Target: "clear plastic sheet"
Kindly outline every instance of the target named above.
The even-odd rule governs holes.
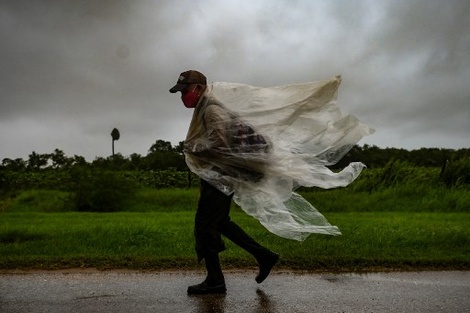
[[[341,80],[339,76],[331,80],[291,85],[263,88],[231,83],[213,83],[195,109],[185,142],[185,152],[187,164],[193,172],[227,194],[234,193],[234,201],[248,214],[259,220],[261,224],[274,234],[286,238],[302,241],[312,233],[336,235],[341,234],[337,227],[330,224],[317,209],[294,191],[300,186],[325,188],[326,189],[346,186],[356,179],[365,165],[356,161],[339,172],[333,172],[327,166],[335,164],[365,135],[370,134],[374,131],[351,115],[343,116],[336,101],[337,93]]]

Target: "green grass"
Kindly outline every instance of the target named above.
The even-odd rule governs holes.
[[[383,189],[371,193],[354,191],[351,187],[328,190],[322,190],[318,189],[299,192],[322,212],[339,212],[343,213],[350,212],[455,212],[470,213],[470,192],[466,189],[438,187],[426,185],[407,184]],[[175,212],[193,210],[198,200],[198,189],[143,189],[138,190],[136,196],[129,199],[125,205],[127,212]],[[69,193],[61,191],[43,190],[26,190],[11,198],[0,198],[0,212],[62,212],[71,210],[68,204]]]
[[[353,191],[352,188],[342,188],[330,190],[319,190],[301,193],[307,200],[314,204],[317,209],[322,212],[461,212],[470,213],[470,192],[466,189],[438,187],[426,185],[407,184],[386,188],[371,193]]]
[[[147,189],[143,188],[138,190],[135,197],[129,198],[126,202],[126,212],[168,212],[187,211],[193,209],[198,200],[198,189]],[[5,212],[66,212],[71,210],[70,200],[71,201],[70,193],[62,191],[50,190],[42,190],[25,190],[12,197],[6,197],[0,198],[0,213]]]
[[[304,242],[291,241],[271,234],[256,221],[233,205],[232,218],[262,244],[281,254],[280,267],[293,269],[338,271],[342,270],[364,271],[380,269],[400,270],[409,269],[470,269],[470,194],[466,189],[434,187],[425,185],[402,185],[378,190],[371,193],[359,192],[346,188],[324,191],[315,190],[302,192],[328,219],[333,224],[338,226],[344,235],[335,237],[320,235],[312,235]],[[193,231],[194,213],[198,197],[198,188],[190,189],[142,189],[126,202],[126,212],[108,213],[83,213],[71,212],[68,203],[69,193],[46,190],[32,190],[19,192],[13,196],[0,198],[0,269],[19,268],[45,269],[79,267],[150,269],[191,269],[199,267],[195,260]],[[257,266],[250,255],[226,240],[228,250],[221,254],[224,266],[237,268]]]
[[[19,193],[16,197],[0,199],[0,213],[3,212],[61,212],[67,210],[66,202],[69,195],[67,192],[51,190],[26,190]]]
[[[198,189],[144,189],[137,190],[137,194],[135,198],[129,201],[127,212],[172,212],[187,211],[193,209],[198,200]]]
[[[57,268],[82,267],[145,269],[192,269],[198,267],[195,260],[192,230],[194,212],[186,210],[177,212],[117,213],[3,213],[0,217],[0,269],[21,268],[50,269]],[[335,237],[320,235],[312,235],[303,243],[280,238],[271,234],[252,218],[235,209],[231,217],[261,243],[281,254],[280,268],[338,271],[343,270],[359,271],[381,269],[469,269],[470,253],[470,224],[467,213],[416,213],[394,212],[332,213],[325,214],[331,223],[339,226],[344,235]],[[221,254],[224,266],[238,268],[257,265],[247,253],[226,240],[229,249]]]

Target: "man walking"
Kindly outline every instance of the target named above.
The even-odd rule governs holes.
[[[240,148],[240,142],[247,143],[247,139],[251,140],[252,146],[266,148],[266,141],[260,141],[261,135],[257,134],[254,129],[249,128],[250,133],[240,133],[240,123],[233,123],[238,119],[208,92],[207,79],[201,72],[190,70],[180,74],[175,86],[170,89],[171,93],[181,92],[181,99],[185,107],[195,109],[185,142],[184,151],[188,162],[192,164],[196,163],[200,167],[210,168],[211,181],[201,178],[200,198],[198,202],[194,229],[197,257],[199,262],[204,259],[207,272],[207,277],[202,283],[188,287],[188,294],[201,294],[226,293],[226,286],[219,260],[219,253],[225,249],[221,234],[229,239],[252,255],[259,264],[259,272],[255,279],[257,283],[263,282],[279,259],[279,255],[262,246],[231,220],[229,215],[233,194],[233,182],[240,178],[256,180],[262,174],[256,171],[256,166],[251,166],[242,158],[235,160],[233,151]]]

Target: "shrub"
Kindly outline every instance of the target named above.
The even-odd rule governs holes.
[[[469,157],[447,162],[441,170],[440,179],[443,182],[449,187],[458,186],[466,184],[470,184],[470,159]]]
[[[69,193],[64,191],[50,190],[39,190],[41,189],[34,190],[28,190],[20,191],[15,196],[3,201],[4,207],[0,207],[0,211],[23,212],[62,212],[70,209],[70,206],[67,205],[67,201],[69,197]]]
[[[135,186],[131,181],[126,179],[117,172],[100,170],[93,170],[83,167],[78,167],[72,170],[71,177],[74,184],[71,203],[76,211],[101,212],[113,212],[123,210],[127,200],[135,195]]]
[[[178,171],[175,169],[170,169],[166,170],[162,170],[156,171],[151,170],[147,171],[134,171],[125,173],[126,177],[134,181],[143,187],[160,189],[163,188],[185,188],[191,186],[199,186],[199,178],[195,174],[186,172]]]
[[[394,188],[402,186],[418,186],[422,185],[431,186],[438,186],[439,184],[438,180],[439,172],[439,168],[434,168],[416,167],[405,161],[397,160],[389,162],[385,167],[381,168],[364,170],[358,178],[356,182],[353,183],[351,188],[355,191],[366,191],[371,193],[380,190],[390,188]]]

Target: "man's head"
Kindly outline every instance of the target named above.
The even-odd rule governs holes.
[[[195,70],[189,70],[180,74],[177,81],[176,85],[169,90],[171,93],[175,93],[179,91],[182,91],[188,87],[188,85],[194,84],[203,85],[207,85],[207,80],[205,76],[201,73]]]
[[[172,94],[181,91],[181,98],[185,106],[189,108],[194,108],[198,103],[200,98],[206,89],[207,85],[207,80],[205,76],[201,73],[197,71],[193,70],[189,70],[180,74],[177,81],[176,85],[169,90]]]

